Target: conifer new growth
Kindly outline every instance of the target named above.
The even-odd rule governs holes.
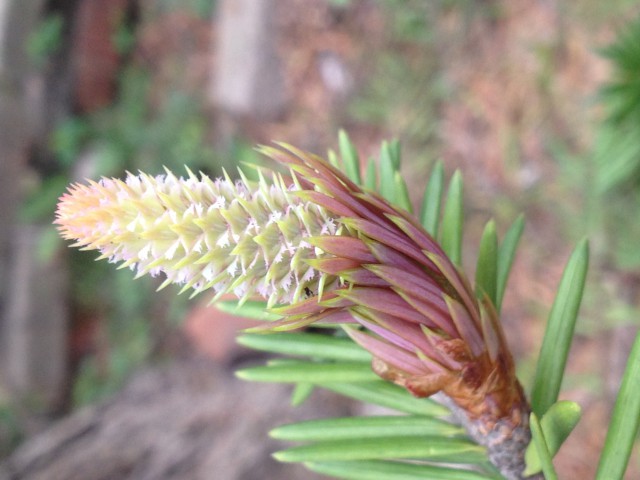
[[[291,170],[289,180],[277,174],[252,183],[243,176],[235,183],[228,176],[214,181],[203,175],[178,178],[169,172],[164,176],[130,175],[125,181],[109,179],[72,186],[60,200],[56,221],[63,237],[76,240],[75,246],[101,251],[102,257],[135,269],[139,274],[166,275],[165,284],[178,283],[197,292],[211,290],[217,296],[230,291],[243,301],[254,296],[267,299],[269,308],[283,316],[282,320],[264,325],[260,330],[290,330],[317,322],[343,325],[350,337],[373,355],[373,370],[381,377],[398,384],[420,398],[435,395],[449,406],[476,441],[487,447],[491,461],[509,478],[520,478],[524,467],[523,454],[530,437],[528,426],[529,407],[515,375],[514,364],[492,301],[486,296],[478,300],[470,284],[437,243],[411,214],[390,204],[379,195],[364,190],[336,168],[320,158],[286,145],[260,148],[263,153]]]

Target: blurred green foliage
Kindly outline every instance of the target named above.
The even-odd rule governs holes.
[[[164,165],[178,172],[186,165],[209,170],[221,163],[207,137],[208,121],[203,110],[201,100],[193,94],[183,91],[171,91],[154,106],[149,99],[149,92],[152,86],[152,77],[140,67],[133,65],[125,69],[120,78],[118,100],[114,104],[85,117],[72,117],[58,127],[52,137],[52,148],[63,165],[69,165],[89,148],[97,158],[92,164],[97,170],[94,175],[115,175],[124,171],[141,169],[153,173],[160,173]]]
[[[81,364],[72,392],[72,401],[74,406],[81,406],[89,404],[115,393],[121,388],[133,370],[147,359],[152,347],[150,340],[149,323],[145,317],[121,317],[110,322],[109,327],[110,348],[107,357],[91,356]]]
[[[606,107],[610,122],[618,126],[630,124],[636,127],[640,127],[640,77],[638,73],[640,69],[640,17],[628,24],[620,30],[615,41],[601,51],[602,55],[609,60],[613,70],[611,79],[601,90],[600,95]]]
[[[28,38],[26,45],[26,52],[29,58],[37,68],[41,68],[45,66],[50,56],[59,52],[63,45],[63,36],[64,20],[61,15],[55,14],[46,17]]]
[[[215,10],[217,2],[216,0],[160,0],[157,2],[159,8],[164,11],[170,11],[174,10],[187,11],[191,12],[197,15],[201,18],[207,19],[211,18]]]

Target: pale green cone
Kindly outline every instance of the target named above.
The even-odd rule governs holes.
[[[86,185],[73,185],[61,199],[56,220],[63,237],[77,240],[76,246],[99,250],[103,257],[137,270],[138,275],[163,273],[167,277],[162,286],[172,283],[181,284],[197,293],[211,288],[218,296],[229,291],[243,300],[255,295],[265,298],[270,305],[295,302],[309,291],[318,292],[318,283],[331,284],[336,280],[310,267],[306,261],[322,256],[322,252],[305,241],[305,237],[338,234],[339,225],[321,207],[300,199],[290,191],[280,176],[274,174],[271,181],[250,182],[244,176],[235,183],[228,178],[212,180],[203,174],[199,179],[189,171],[188,178],[178,178],[168,171],[166,175],[154,177],[144,174],[128,176],[126,180],[106,179]]]
[[[101,251],[103,256],[138,270],[139,274],[166,274],[168,283],[180,283],[197,292],[210,289],[218,295],[230,291],[242,300],[254,295],[267,298],[269,305],[284,304],[271,312],[284,317],[257,328],[264,330],[290,330],[321,322],[331,324],[358,323],[363,329],[347,328],[349,335],[373,355],[373,370],[381,377],[397,384],[420,398],[440,393],[474,439],[489,449],[489,458],[507,478],[520,478],[528,432],[529,405],[515,374],[515,366],[490,296],[478,300],[465,276],[412,214],[359,187],[350,178],[319,157],[280,143],[277,147],[261,147],[260,151],[295,173],[289,187],[278,174],[254,183],[243,178],[234,184],[228,177],[213,181],[204,176],[179,179],[171,174],[153,178],[143,174],[123,180],[106,179],[86,186],[74,185],[61,199],[56,217],[63,237],[78,240],[77,246]]]

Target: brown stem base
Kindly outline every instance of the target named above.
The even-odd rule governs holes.
[[[432,396],[432,399],[445,406],[451,411],[457,423],[464,427],[471,438],[479,444],[487,448],[489,460],[507,480],[543,480],[543,475],[537,475],[526,477],[522,475],[525,468],[524,453],[531,439],[528,421],[524,421],[519,425],[514,426],[508,419],[492,420],[491,425],[481,419],[469,418],[466,411],[455,403],[451,398],[441,392]],[[528,419],[528,412],[523,412],[522,419]]]

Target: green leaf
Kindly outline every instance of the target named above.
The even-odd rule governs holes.
[[[331,165],[341,170],[341,166],[337,155],[335,151],[329,148],[328,153],[328,160]]]
[[[361,438],[425,436],[426,435],[448,437],[457,436],[466,434],[462,428],[432,417],[416,416],[394,416],[370,416],[335,418],[318,420],[311,420],[278,427],[270,432],[271,437],[283,440],[308,442],[315,441],[346,440],[356,440]]]
[[[361,178],[359,158],[357,150],[344,130],[340,130],[338,135],[339,139],[339,145],[340,153],[344,166],[344,170],[348,177],[355,183],[359,185],[362,181]]]
[[[455,265],[461,266],[462,252],[463,212],[463,182],[461,173],[458,169],[452,177],[450,182],[443,214],[440,231],[440,242],[446,254]]]
[[[394,176],[396,196],[396,205],[411,213],[413,210],[407,186],[400,172],[396,171]]]
[[[379,191],[381,195],[391,203],[395,205],[396,199],[396,184],[394,180],[396,168],[395,168],[394,164],[392,148],[387,141],[382,143],[380,157],[380,180]]]
[[[370,158],[368,161],[366,170],[365,175],[364,183],[364,187],[370,190],[375,191],[377,188],[377,173],[376,164],[374,159]]]
[[[485,480],[492,477],[483,475],[473,471],[430,465],[377,460],[337,462],[312,462],[304,464],[308,469],[328,476],[350,480],[423,480],[427,479],[434,480]]]
[[[401,145],[399,139],[394,139],[389,142],[389,151],[393,168],[396,172],[400,170],[401,158]]]
[[[640,166],[640,142],[637,136],[630,135],[616,125],[599,128],[591,156],[591,161],[593,165],[593,180],[595,192],[602,195],[610,192],[624,190],[629,184],[636,185]]]
[[[421,437],[409,437],[369,438],[329,441],[294,447],[272,454],[276,459],[283,462],[301,462],[353,460],[368,460],[414,458],[452,463],[478,463],[486,460],[486,453],[485,448],[464,439],[455,439],[439,436],[423,436]]]
[[[246,301],[244,304],[240,305],[238,300],[232,300],[228,301],[219,301],[213,304],[220,311],[241,317],[263,321],[276,321],[281,319],[282,317],[266,311],[266,302],[256,301]]]
[[[299,383],[303,382],[316,384],[338,382],[366,382],[377,378],[368,364],[347,362],[333,363],[321,363],[292,361],[284,363],[280,363],[243,369],[236,372],[237,376],[245,380],[263,382]]]
[[[480,299],[486,294],[494,305],[496,305],[497,295],[497,280],[498,246],[498,240],[494,221],[490,220],[486,225],[483,234],[481,238],[476,270],[475,284],[476,294]]]
[[[295,385],[291,397],[291,405],[295,407],[302,405],[309,397],[312,393],[316,387],[312,383],[302,382]]]
[[[454,468],[423,464],[417,464],[393,461],[363,460],[365,461],[337,462],[309,462],[304,465],[310,470],[333,477],[351,480],[422,480],[426,479],[435,480],[479,480],[496,477],[486,476],[473,471]]]
[[[421,223],[427,232],[429,232],[432,236],[437,237],[442,193],[444,189],[444,169],[442,161],[438,161],[433,168],[424,193],[421,209],[420,219]]]
[[[322,384],[322,387],[348,397],[367,403],[386,407],[403,413],[436,417],[443,417],[450,415],[450,411],[446,408],[429,399],[420,399],[412,396],[404,389],[386,381],[377,378],[375,381],[350,384],[338,383],[328,383]]]
[[[577,403],[569,401],[559,401],[552,405],[539,422],[546,441],[549,453],[553,457],[577,424],[581,416],[581,408]],[[542,468],[536,447],[533,442],[528,447],[525,453],[525,458],[526,468],[524,472],[525,477],[541,472]]]
[[[525,226],[524,216],[521,214],[513,223],[507,232],[499,248],[498,254],[497,267],[496,305],[496,310],[500,312],[506,286],[518,245]]]
[[[530,422],[532,437],[532,441],[536,448],[544,476],[545,480],[557,480],[557,476],[552,461],[552,456],[550,452],[543,433],[542,428],[535,413],[532,412],[530,416]]]
[[[532,409],[538,416],[542,416],[557,400],[573,335],[578,312],[582,297],[588,268],[589,250],[587,239],[583,239],[576,247],[566,265],[549,317],[537,365],[536,374],[532,391]]]
[[[236,338],[239,344],[257,350],[296,356],[306,356],[331,360],[354,362],[365,362],[368,367],[371,360],[371,354],[347,337],[336,337],[314,333],[292,333],[244,334]]]
[[[622,479],[626,470],[629,459],[640,425],[640,334],[638,334],[631,351],[616,400],[596,476],[596,480],[613,480]]]

